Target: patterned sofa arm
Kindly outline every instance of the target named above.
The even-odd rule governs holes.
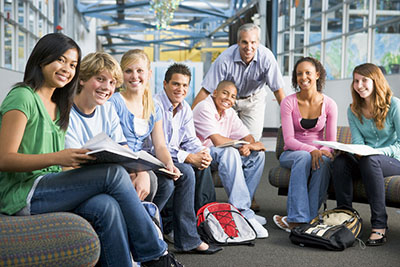
[[[288,185],[289,187],[290,171],[291,170],[278,166],[270,169],[269,172],[269,181],[271,185],[278,188],[278,194],[283,195],[287,195]],[[395,175],[397,176],[385,177],[386,206],[395,207],[400,208],[400,175]],[[353,183],[354,192],[353,193],[353,201],[358,202],[364,203],[368,203],[363,183],[360,179],[355,179]],[[351,133],[349,127],[339,126],[337,129],[337,141],[344,143],[351,143]],[[278,131],[276,146],[276,156],[278,160],[283,151],[284,143],[281,127]],[[328,193],[331,200],[335,198],[333,187],[334,186],[330,186]]]
[[[10,216],[0,215],[0,266],[94,266],[98,260],[100,255],[100,243],[97,235],[90,224],[81,217],[71,213],[61,212],[29,216]]]

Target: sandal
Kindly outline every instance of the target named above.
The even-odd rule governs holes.
[[[385,244],[387,240],[386,237],[386,233],[376,232],[378,231],[372,231],[371,234],[376,234],[382,237],[378,239],[368,239],[365,244],[368,246],[380,246]]]
[[[289,224],[287,221],[287,216],[283,216],[275,215],[273,216],[273,220],[277,227],[285,231],[290,233],[291,231]]]

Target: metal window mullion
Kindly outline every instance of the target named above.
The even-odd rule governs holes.
[[[327,14],[328,4],[328,0],[322,0],[322,4],[321,21],[321,56],[320,60],[322,64],[325,64],[325,58],[326,58],[325,54],[326,48],[325,50],[326,45],[325,38],[326,40],[327,24]]]
[[[347,59],[346,61],[347,55],[347,39],[346,34],[348,33],[349,29],[349,22],[350,20],[349,15],[350,17],[349,10],[349,4],[345,1],[344,0],[343,8],[343,12],[342,31],[342,35],[341,40],[342,38],[342,43],[341,52],[342,50],[341,57],[341,71],[340,78],[344,78],[345,76],[346,65]]]
[[[305,5],[304,9],[305,11],[304,28],[304,32],[303,39],[304,37],[303,48],[303,56],[307,56],[308,54],[309,48],[308,48],[310,33],[310,25],[311,9],[310,0],[305,0]]]
[[[296,10],[294,6],[293,7],[291,2],[290,4],[290,17],[289,30],[290,28],[289,35],[289,60],[288,71],[290,74],[290,70],[293,69],[294,65],[294,56],[295,36],[295,26]]]
[[[372,62],[373,52],[373,46],[375,32],[374,34],[374,28],[371,26],[376,24],[376,1],[374,0],[369,0],[369,11],[368,24],[367,53],[367,62]]]

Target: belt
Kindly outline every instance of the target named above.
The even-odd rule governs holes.
[[[248,99],[260,92],[260,90],[257,90],[257,91],[247,96],[240,96],[236,98],[239,100],[243,100]]]

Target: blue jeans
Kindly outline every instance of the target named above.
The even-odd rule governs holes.
[[[333,161],[333,182],[338,206],[345,205],[352,207],[353,191],[353,179],[362,179],[370,206],[371,214],[371,226],[375,229],[382,229],[387,228],[387,217],[385,199],[385,187],[384,176],[400,175],[400,161],[391,157],[382,155],[365,156],[358,159],[353,154],[342,153]]]
[[[214,169],[218,169],[218,173],[225,190],[228,196],[228,202],[240,210],[243,215],[248,219],[254,218],[254,211],[250,209],[251,202],[261,178],[263,172],[265,159],[265,152],[252,151],[248,157],[241,156],[237,148],[230,147],[222,148],[210,147],[210,154],[213,160],[210,166]]]
[[[188,251],[197,248],[202,242],[197,232],[196,217],[194,210],[195,180],[195,175],[192,167],[190,164],[182,163],[175,163],[175,166],[179,169],[182,174],[182,176],[175,182],[167,176],[162,175],[158,173],[158,189],[153,201],[161,211],[164,207],[173,193],[172,205],[174,237],[174,245],[177,250],[182,251]]]
[[[331,160],[327,156],[322,156],[324,162],[320,162],[320,168],[316,170],[312,170],[311,163],[312,158],[310,153],[306,151],[293,151],[287,150],[282,153],[279,159],[281,166],[286,168],[291,169],[291,173],[287,201],[287,217],[288,222],[307,223],[309,222],[318,215],[318,210],[324,199],[327,191],[331,174],[330,169]]]
[[[136,262],[143,262],[155,259],[163,255],[167,248],[167,244],[159,239],[157,231],[150,217],[144,208],[139,199],[128,174],[123,167],[116,165],[96,165],[58,173],[47,174],[39,182],[31,200],[31,213],[36,214],[63,211],[71,211],[81,216],[90,222],[99,236],[101,246],[100,265],[105,266],[132,266],[130,252]]]

